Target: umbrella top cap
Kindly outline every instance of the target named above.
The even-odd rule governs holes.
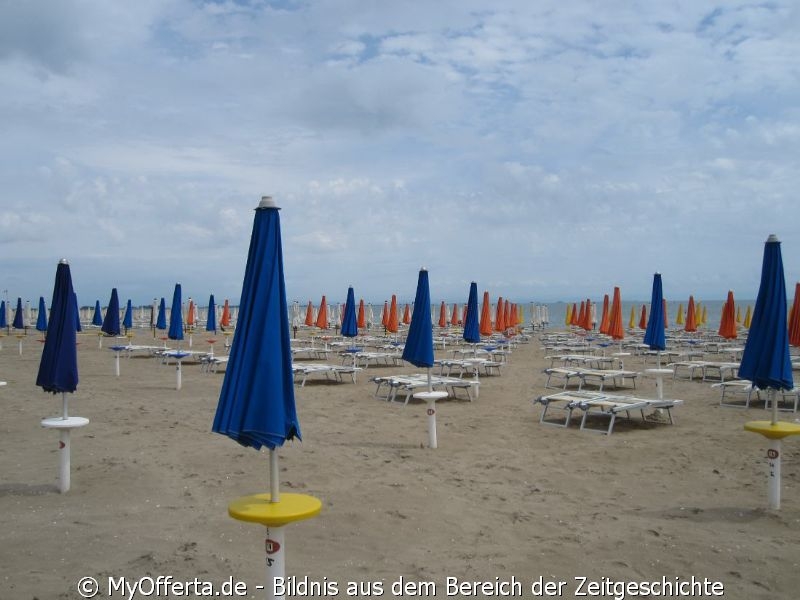
[[[69,264],[67,259],[65,258],[63,258],[59,260],[59,264]]]
[[[257,209],[266,209],[268,208],[279,209],[279,208],[274,200],[271,196],[262,196]]]
[[[770,234],[768,237],[766,242],[769,243],[775,243],[779,242],[779,240],[776,234]]]

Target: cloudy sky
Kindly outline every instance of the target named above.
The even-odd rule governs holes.
[[[80,303],[106,302],[112,286],[139,304],[170,293],[179,280],[186,295],[239,298],[254,209],[262,194],[272,195],[280,203],[288,300],[344,299],[348,283],[367,300],[412,299],[420,266],[429,268],[432,300],[466,300],[469,283],[520,302],[598,298],[619,284],[626,299],[648,298],[654,271],[663,273],[665,297],[723,299],[730,288],[741,298],[756,297],[765,238],[773,232],[781,238],[788,289],[800,278],[800,14],[793,0],[760,2],[498,1],[255,0],[251,1],[157,0],[0,0],[0,288],[12,298],[50,298],[57,259],[69,258]]]

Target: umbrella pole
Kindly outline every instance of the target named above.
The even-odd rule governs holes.
[[[280,501],[279,484],[279,470],[277,449],[270,449],[270,503],[276,503]]]
[[[776,390],[770,388],[768,391],[768,395],[770,400],[771,406],[771,424],[774,425],[778,422],[778,412],[777,403]]]
[[[115,352],[115,374],[118,378],[120,375],[120,352]]]
[[[182,362],[180,358],[177,359],[176,376],[176,390],[181,390],[182,386],[182,375],[181,362]]]
[[[768,458],[769,478],[768,499],[769,507],[772,510],[780,510],[780,492],[781,470],[781,439],[771,439],[769,442]]]
[[[59,481],[59,489],[60,493],[66,493],[70,488],[70,462],[70,429],[61,429],[60,433],[59,452],[60,456]],[[68,400],[65,392],[62,392],[62,420],[68,419]]]

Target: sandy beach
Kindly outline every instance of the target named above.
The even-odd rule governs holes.
[[[392,404],[375,399],[369,376],[418,371],[412,367],[369,366],[353,384],[311,379],[295,392],[304,442],[287,444],[281,451],[282,489],[314,495],[324,503],[321,515],[287,528],[287,575],[323,583],[329,597],[380,595],[394,597],[393,582],[433,582],[437,597],[447,597],[449,577],[461,582],[519,581],[524,597],[536,597],[530,583],[564,582],[557,597],[576,597],[581,580],[634,582],[702,578],[722,583],[726,600],[796,598],[800,564],[800,439],[786,439],[783,456],[783,505],[778,513],[767,512],[766,440],[742,429],[747,420],[769,418],[760,403],[748,410],[719,407],[719,391],[702,382],[667,379],[665,396],[685,400],[674,412],[675,425],[621,421],[610,436],[540,425],[541,407],[531,401],[544,392],[546,359],[537,334],[516,348],[501,375],[481,378],[480,397],[474,401],[448,399],[438,404],[438,450],[427,449],[427,420],[424,403]],[[58,435],[39,426],[42,418],[59,414],[61,400],[34,386],[42,345],[31,331],[18,354],[16,337],[4,337],[0,358],[0,401],[4,410],[0,440],[0,565],[0,599],[79,599],[78,580],[90,576],[99,582],[98,598],[129,596],[119,590],[109,593],[108,580],[171,576],[180,581],[243,582],[250,598],[264,597],[264,533],[261,526],[240,523],[227,516],[227,503],[238,496],[267,491],[268,458],[210,431],[224,374],[202,372],[197,363],[183,366],[182,390],[175,390],[176,370],[148,357],[122,358],[120,376],[116,378],[110,339],[100,349],[96,333],[79,334],[80,386],[70,399],[70,413],[92,421],[72,437],[72,489],[64,495],[57,493]],[[640,376],[635,393],[655,398],[655,381]],[[154,344],[150,331],[137,330],[134,343]],[[627,359],[626,369],[644,370],[640,356]],[[194,334],[194,349],[207,347],[205,334]],[[361,593],[348,595],[348,581],[362,586]]]

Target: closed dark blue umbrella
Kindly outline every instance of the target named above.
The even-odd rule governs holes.
[[[100,301],[96,300],[93,318],[92,325],[98,326],[102,326],[103,322],[103,318],[100,305]]]
[[[478,294],[476,282],[471,282],[467,306],[467,312],[464,325],[463,338],[467,343],[480,343],[479,317],[478,310]]]
[[[79,307],[76,294],[73,294],[74,296],[76,331],[81,332],[82,330],[80,318],[80,314]]]
[[[120,311],[118,293],[116,288],[112,288],[111,296],[101,328],[101,331],[111,336],[116,336],[120,334],[121,330],[119,313]]]
[[[181,307],[181,283],[176,283],[174,291],[169,322],[168,337],[170,339],[179,341],[184,339],[183,332],[183,323]]]
[[[44,298],[40,295],[38,310],[37,321],[36,326],[36,330],[42,332],[46,332],[48,327],[47,318],[47,311],[45,302]]]
[[[216,316],[215,299],[213,294],[211,294],[209,299],[208,314],[207,318],[206,331],[213,331],[215,335],[217,328],[216,321]]]
[[[63,259],[57,266],[53,295],[51,304],[50,323],[41,358],[35,385],[42,387],[44,391],[54,393],[75,392],[78,384],[78,373],[75,318],[76,306],[69,265]]]
[[[24,321],[22,301],[20,297],[18,297],[17,305],[14,318],[11,326],[15,329],[24,329],[25,325]]]
[[[7,318],[6,313],[6,303],[3,299],[0,303],[0,328],[7,328],[8,326]]]
[[[657,273],[654,275],[651,299],[650,310],[650,314],[644,337],[644,343],[648,345],[651,350],[658,350],[662,351],[666,349],[665,330],[665,318],[663,306],[663,295],[661,274]]]
[[[126,331],[132,328],[132,302],[129,298],[126,304],[126,308],[122,324]]]
[[[230,353],[212,430],[230,437],[242,445],[258,449],[265,446],[272,450],[283,445],[286,440],[301,436],[296,412],[291,359],[290,337],[283,268],[279,213],[271,198],[264,198],[256,210],[244,278],[236,331]]]
[[[780,243],[774,235],[770,235],[765,245],[760,285],[752,318],[751,325],[738,372],[741,378],[751,380],[759,389],[788,390],[794,388],[788,341],[787,316],[787,301]]]
[[[167,329],[166,314],[166,309],[165,298],[162,297],[160,301],[157,319],[156,322],[156,329],[163,330]]]
[[[356,308],[354,296],[354,291],[352,285],[348,289],[345,309],[342,320],[341,332],[343,336],[352,338],[358,335],[356,312]]]
[[[402,357],[406,361],[418,367],[430,368],[434,365],[434,360],[430,296],[427,270],[421,269],[419,274],[413,313]]]

